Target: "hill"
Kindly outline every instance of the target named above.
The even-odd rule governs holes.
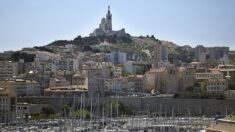
[[[84,37],[78,36],[72,40],[57,40],[44,46],[36,46],[32,48],[27,49],[29,50],[38,51],[43,51],[47,52],[56,53],[59,51],[55,50],[62,46],[63,47],[64,47],[69,44],[70,44],[74,45],[76,50],[74,51],[88,51],[99,52],[103,52],[107,53],[113,50],[118,50],[129,53],[134,53],[141,57],[145,60],[150,60],[153,55],[154,51],[153,53],[154,46],[160,44],[164,45],[168,47],[169,53],[175,52],[178,46],[175,44],[171,42],[156,39],[153,35],[150,38],[149,36],[143,37],[144,36],[134,37],[129,35],[120,37],[114,35],[112,36],[92,36]],[[22,58],[29,58],[25,55],[20,53],[22,51],[18,51],[14,53],[13,54],[11,58],[14,58],[13,61],[16,61]],[[24,49],[21,50],[25,50],[25,47]]]
[[[48,47],[52,50],[54,49],[51,47],[60,46],[64,46],[68,44],[74,44],[78,49],[82,51],[91,50],[95,48],[97,51],[105,47],[100,45],[104,43],[109,43],[108,47],[106,44],[105,49],[111,49],[115,48],[118,49],[123,50],[126,52],[135,50],[136,51],[149,50],[151,53],[154,45],[161,44],[167,46],[169,50],[169,53],[171,53],[175,51],[175,49],[180,46],[178,46],[172,42],[155,39],[155,37],[154,36],[148,37],[141,37],[143,36],[137,37],[133,37],[129,35],[128,36],[118,37],[114,35],[115,36],[93,36],[83,37],[79,36],[75,38],[72,40],[58,40],[51,43],[44,47]],[[37,49],[42,49],[46,50],[48,49],[42,48],[38,48],[37,46]],[[103,50],[104,52],[106,51],[104,50]]]

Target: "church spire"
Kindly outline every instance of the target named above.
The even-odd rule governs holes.
[[[112,31],[112,15],[110,11],[110,7],[108,4],[108,13],[106,15],[106,19],[107,23],[106,24],[106,28],[108,31]]]
[[[110,6],[108,4],[108,15],[110,15]]]
[[[111,20],[112,19],[112,15],[110,11],[110,6],[108,4],[108,12],[106,16],[107,21],[108,19]]]

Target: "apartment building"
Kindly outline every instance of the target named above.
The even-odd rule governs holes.
[[[224,92],[226,89],[226,80],[224,79],[208,79],[207,84],[207,92],[211,94],[218,94],[216,95],[220,94],[224,94]]]
[[[175,66],[168,66],[170,67],[153,68],[149,70],[151,71],[146,72],[145,75],[144,85],[147,90],[153,90],[157,91],[162,94],[173,94],[178,92],[179,90],[179,81],[180,79],[179,68]]]
[[[18,75],[18,64],[17,62],[5,61],[0,61],[0,79],[9,79],[13,78],[13,77]]]
[[[128,80],[128,84],[133,84],[134,86],[134,87],[133,91],[136,92],[143,92],[144,90],[144,79],[143,75],[136,75],[134,76],[133,74],[132,76],[128,76],[127,78]]]
[[[17,101],[16,96],[16,94],[14,90],[9,88],[3,87],[1,87],[0,90],[0,123],[5,123],[10,122],[14,120],[15,120],[15,106]]]
[[[16,95],[19,96],[40,96],[40,87],[39,83],[33,80],[29,80],[17,79],[13,79],[15,80],[10,80],[0,81],[0,85],[3,87],[7,87],[12,89],[16,91]]]
[[[104,86],[104,90],[108,92],[120,92],[127,91],[128,89],[128,81],[126,77],[121,77],[119,78],[114,78],[105,80]]]
[[[214,69],[210,69],[210,72],[198,73],[196,73],[196,78],[201,84],[204,83],[205,83],[207,93],[212,94],[224,94],[225,90],[226,90],[228,85],[227,86],[227,82],[223,74],[223,73],[218,70]]]

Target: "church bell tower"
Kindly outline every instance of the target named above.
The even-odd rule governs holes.
[[[108,11],[106,15],[107,26],[106,24],[106,26],[108,31],[112,31],[112,14],[110,12],[110,6],[108,6]]]

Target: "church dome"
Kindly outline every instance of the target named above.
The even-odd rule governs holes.
[[[106,23],[106,19],[104,18],[102,18],[101,22],[102,24]]]

